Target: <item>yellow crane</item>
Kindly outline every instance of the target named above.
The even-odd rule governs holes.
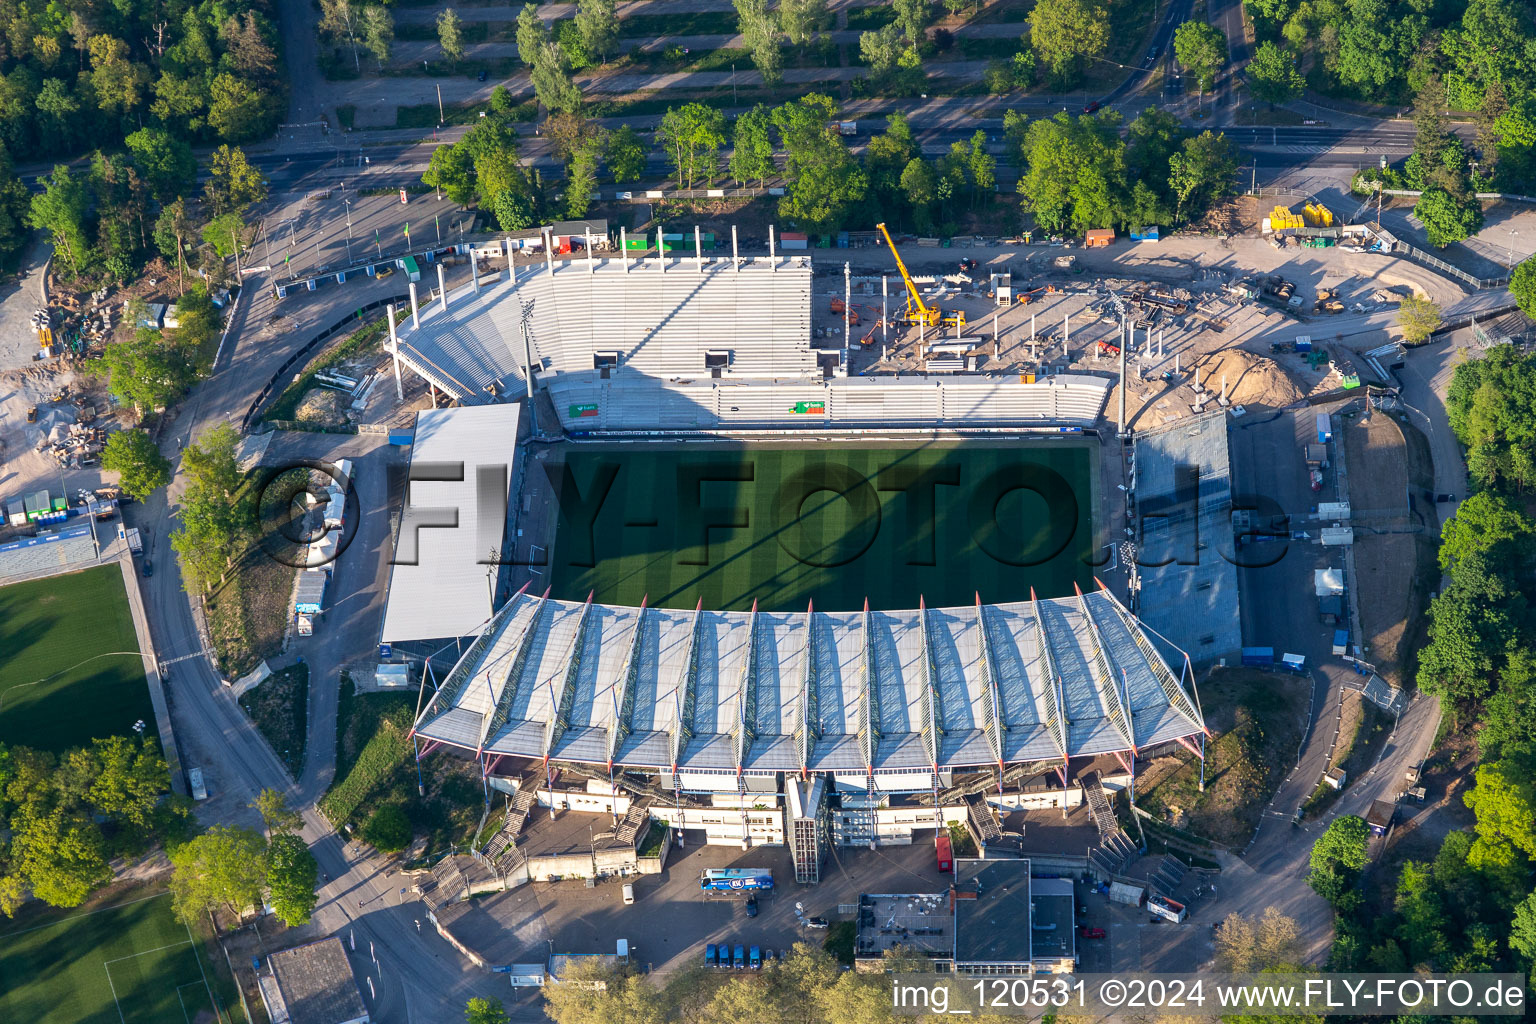
[[[919,324],[932,328],[938,328],[941,324],[948,326],[963,327],[966,321],[963,311],[955,310],[946,315],[936,306],[927,305],[923,300],[916,286],[902,260],[884,223],[878,223],[877,228],[884,237],[894,257],[908,293],[905,317],[908,322]]]

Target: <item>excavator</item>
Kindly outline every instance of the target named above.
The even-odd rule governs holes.
[[[877,228],[884,237],[896,261],[908,294],[905,316],[907,322],[932,328],[945,327],[964,327],[966,323],[965,314],[961,309],[943,312],[937,307],[925,303],[900,256],[884,223],[878,223]]]

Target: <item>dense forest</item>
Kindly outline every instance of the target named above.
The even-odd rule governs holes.
[[[145,127],[162,127],[181,140],[196,142],[240,141],[270,135],[286,107],[274,20],[266,0],[150,0],[142,3],[53,0],[47,4],[0,0],[0,141],[13,162],[74,155],[94,148],[116,146],[128,135]]]

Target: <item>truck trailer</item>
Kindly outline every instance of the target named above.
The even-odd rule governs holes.
[[[1187,917],[1187,909],[1185,905],[1163,896],[1150,896],[1146,904],[1147,910],[1154,915],[1174,923],[1182,923]]]

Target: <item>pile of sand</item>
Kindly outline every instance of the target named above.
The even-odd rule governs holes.
[[[1285,369],[1273,360],[1239,349],[1227,349],[1201,357],[1194,363],[1201,385],[1214,395],[1220,395],[1225,377],[1228,400],[1235,405],[1281,408],[1302,400],[1305,392]]]
[[[314,388],[306,392],[296,409],[295,420],[325,427],[337,427],[345,425],[348,421],[343,395],[337,391],[326,388]]]

